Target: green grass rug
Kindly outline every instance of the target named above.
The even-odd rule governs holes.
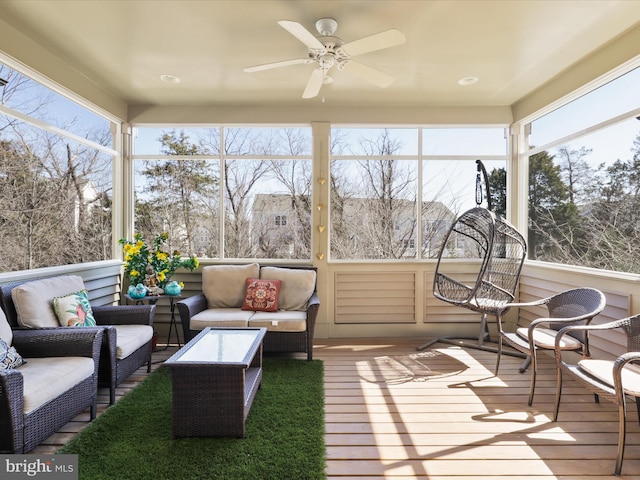
[[[79,479],[84,480],[160,480],[165,479],[284,480],[325,479],[323,362],[266,357],[264,363],[262,387],[257,394],[246,421],[245,438],[184,438],[173,440],[171,431],[172,405],[171,377],[168,368],[160,368],[83,430],[57,453],[79,454]]]

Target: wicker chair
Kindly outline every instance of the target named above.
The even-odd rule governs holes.
[[[99,371],[99,386],[109,387],[110,404],[115,404],[116,387],[143,365],[147,364],[147,372],[151,372],[151,365],[152,343],[151,339],[128,355],[121,357],[118,353],[118,342],[117,327],[124,325],[145,325],[153,327],[155,311],[155,305],[117,305],[91,306],[98,328],[104,331]],[[12,328],[19,328],[18,317],[11,293],[14,288],[27,282],[25,281],[18,281],[0,285],[0,304]],[[67,329],[72,327],[63,327]]]
[[[565,370],[576,380],[593,392],[597,403],[600,396],[618,405],[619,429],[618,447],[614,474],[620,476],[625,448],[626,432],[626,396],[635,397],[636,407],[640,417],[640,314],[630,317],[598,325],[569,326],[560,330],[555,343],[555,354],[558,373],[554,418],[557,422],[562,390],[562,374]],[[562,345],[564,336],[603,330],[620,329],[626,334],[628,351],[615,359],[592,359],[588,352],[584,353],[581,360],[576,363],[571,363],[563,357],[563,350]]]
[[[526,255],[526,242],[520,233],[505,220],[488,209],[477,207],[463,213],[452,225],[441,248],[434,277],[433,296],[450,304],[481,313],[481,322],[477,345],[459,342],[457,338],[439,338],[420,345],[417,349],[422,350],[437,342],[495,351],[482,345],[486,341],[490,341],[487,320],[488,315],[496,316],[504,309],[504,305],[514,300],[520,274]],[[473,269],[472,273],[460,273],[460,260],[464,260]]]
[[[499,336],[495,373],[497,377],[504,342],[515,349],[527,355],[531,362],[531,379],[528,406],[532,405],[534,396],[537,370],[537,362],[536,353],[538,349],[554,350],[556,343],[556,335],[560,329],[570,324],[589,324],[593,318],[603,310],[606,304],[606,299],[603,293],[596,289],[590,288],[576,288],[542,299],[526,303],[513,303],[505,305],[503,310],[497,317],[497,321]],[[528,327],[520,327],[514,332],[508,332],[503,329],[502,316],[507,309],[514,308],[529,308],[545,306],[549,315],[532,321]],[[559,345],[563,350],[589,353],[589,343],[588,334],[581,335],[577,331],[563,340]],[[521,374],[526,368],[526,363],[520,368]]]
[[[91,421],[96,417],[98,368],[103,331],[99,329],[56,329],[14,330],[12,344],[28,363],[38,358],[46,360],[52,367],[60,357],[87,357],[92,359],[95,366],[93,374],[71,387],[55,398],[46,401],[30,411],[25,410],[25,379],[20,368],[5,370],[0,370],[0,451],[15,454],[27,453],[79,414],[89,408]],[[61,381],[52,375],[51,382]]]

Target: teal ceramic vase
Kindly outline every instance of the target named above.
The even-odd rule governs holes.
[[[147,291],[143,284],[140,283],[135,286],[131,286],[129,287],[128,292],[129,296],[133,299],[140,299],[145,297],[147,293]]]
[[[180,295],[182,289],[179,284],[175,281],[170,281],[165,287],[165,293],[168,295]]]

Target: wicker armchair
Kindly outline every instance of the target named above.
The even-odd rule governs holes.
[[[499,337],[495,373],[497,377],[504,341],[513,348],[529,356],[531,363],[531,379],[528,406],[532,405],[534,396],[537,370],[537,361],[536,354],[537,350],[542,349],[553,351],[556,344],[556,335],[560,329],[570,324],[589,324],[593,318],[603,310],[606,304],[605,295],[597,289],[589,288],[575,288],[552,296],[528,303],[512,303],[505,305],[503,310],[497,316],[497,322]],[[539,306],[545,306],[548,312],[548,316],[534,320],[526,327],[520,327],[514,332],[508,332],[503,329],[502,315],[510,308],[529,308]],[[582,335],[576,332],[563,339],[560,346],[563,350],[589,353],[589,343],[588,334]],[[520,368],[522,373],[527,366]]]
[[[104,331],[99,370],[99,386],[109,387],[110,404],[115,403],[116,387],[143,365],[147,364],[147,372],[151,371],[152,340],[155,309],[155,305],[140,305],[92,306],[92,310],[99,329]],[[126,354],[119,352],[118,327],[123,332],[122,326],[126,330],[140,326],[147,326],[151,333],[145,333],[149,338],[141,346]],[[0,304],[12,328],[19,328],[18,315],[12,297],[12,289],[27,283],[25,280],[0,285]],[[68,330],[73,327],[60,327]],[[93,327],[80,327],[84,329]],[[121,340],[125,335],[120,335]]]
[[[557,421],[559,411],[562,389],[562,372],[566,371],[576,380],[593,392],[598,403],[600,395],[618,406],[619,434],[617,454],[614,474],[620,476],[625,448],[626,432],[626,396],[635,397],[636,407],[640,416],[640,314],[630,317],[599,325],[568,326],[559,331],[555,344],[555,357],[558,371],[554,421]],[[592,359],[588,352],[584,353],[581,360],[574,364],[563,358],[562,342],[564,336],[579,333],[587,333],[591,331],[601,331],[621,328],[626,335],[628,352],[623,354],[616,359]]]
[[[46,360],[47,368],[51,367],[52,374],[51,383],[63,381],[55,377],[56,371],[54,367],[59,357],[87,357],[93,360],[94,373],[70,387],[60,395],[41,404],[32,410],[26,408],[24,392],[30,377],[19,368],[0,371],[0,451],[15,454],[27,453],[80,413],[89,408],[91,421],[96,417],[98,368],[103,331],[99,329],[54,329],[14,330],[12,344],[28,363],[34,363],[36,358]]]

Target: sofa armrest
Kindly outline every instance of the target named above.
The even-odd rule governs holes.
[[[107,305],[105,306],[97,306],[92,308],[97,325],[124,325],[137,324],[153,326],[156,306],[152,305]]]
[[[309,300],[307,306],[307,329],[312,339],[314,333],[315,325],[320,305],[320,300],[318,294],[314,293]]]
[[[49,357],[80,356],[94,358],[97,368],[104,329],[99,327],[81,327],[77,328],[59,327],[57,328],[21,329],[13,329],[13,339],[12,344],[21,356],[28,360],[29,357],[36,358]]]
[[[7,452],[11,452],[15,451],[17,446],[24,444],[24,388],[23,377],[19,370],[11,369],[9,370],[0,370],[0,425],[2,425],[2,431],[0,437],[0,451]]]
[[[192,337],[190,326],[190,321],[191,317],[207,309],[208,305],[207,299],[203,293],[202,293],[183,299],[176,303],[179,312],[185,338],[185,343],[189,341]]]

